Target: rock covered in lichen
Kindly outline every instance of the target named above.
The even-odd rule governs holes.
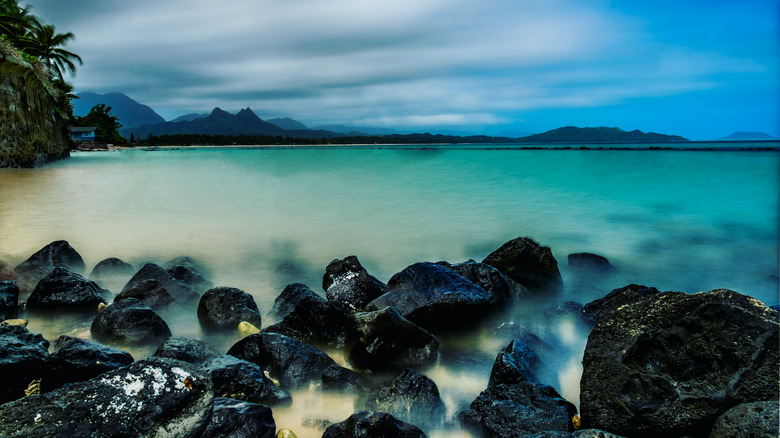
[[[0,406],[0,435],[10,437],[84,436],[170,436],[193,437],[198,436],[205,426],[209,416],[213,397],[210,379],[202,370],[184,362],[153,357],[141,360],[129,366],[112,371],[86,382],[70,385],[45,394],[28,397]]]

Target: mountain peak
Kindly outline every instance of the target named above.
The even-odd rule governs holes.
[[[242,109],[236,114],[236,118],[243,121],[257,121],[262,120],[248,107],[244,109]]]
[[[112,108],[112,114],[117,117],[123,126],[123,130],[137,126],[164,122],[165,120],[151,108],[136,101],[125,94],[120,92],[114,92],[102,94],[86,91],[77,93],[78,98],[72,101],[75,116],[85,116],[96,104],[104,104]]]

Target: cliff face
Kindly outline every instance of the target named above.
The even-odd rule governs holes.
[[[57,159],[69,157],[69,147],[67,126],[56,114],[54,108],[54,99],[34,70],[24,63],[0,52],[0,167],[36,167]]]

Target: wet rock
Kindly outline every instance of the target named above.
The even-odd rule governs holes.
[[[735,406],[724,413],[717,419],[710,433],[709,438],[776,438],[780,430],[780,402],[776,400],[747,403]]]
[[[190,286],[173,278],[170,274],[161,267],[152,263],[147,263],[131,278],[122,290],[122,292],[135,287],[139,283],[146,280],[157,280],[166,291],[179,303],[192,303],[199,299],[199,294]]]
[[[209,372],[214,388],[215,396],[224,397],[272,406],[290,404],[292,400],[289,394],[276,386],[263,372],[259,366],[251,362],[228,355],[213,359],[203,366]]]
[[[550,386],[538,383],[520,382],[513,384],[500,384],[493,386],[482,392],[460,416],[466,426],[487,436],[502,437],[523,437],[531,434],[551,431],[570,432],[574,430],[572,420],[576,413],[574,405],[564,399]]]
[[[441,329],[459,327],[477,320],[486,315],[487,311],[497,305],[494,296],[477,285],[448,269],[437,264],[424,262],[411,265],[395,275],[388,281],[386,293],[365,306],[367,311],[377,311],[389,306],[395,307],[403,317],[427,330],[434,331]]]
[[[669,436],[689,435],[706,436],[716,418],[735,405],[749,402],[779,399],[780,327],[772,311],[755,299],[727,290],[716,290],[691,295],[677,292],[653,293],[633,302],[610,310],[602,310],[589,337],[583,360],[583,374],[581,382],[581,411],[584,425],[628,436],[660,435]]]
[[[99,282],[102,280],[117,277],[129,278],[136,272],[132,265],[112,256],[111,258],[107,258],[97,263],[91,272],[89,278],[94,281]]]
[[[51,243],[47,245],[20,264],[16,266],[14,272],[19,280],[32,286],[45,276],[55,267],[63,267],[75,273],[83,273],[86,267],[84,261],[78,252],[66,241],[60,240]]]
[[[68,383],[85,381],[109,371],[129,365],[135,361],[130,353],[92,341],[63,335],[55,341],[54,347],[56,351],[48,357],[48,373],[42,381],[42,391],[47,392],[59,388]]]
[[[406,438],[425,438],[426,436],[421,429],[413,425],[399,420],[390,414],[382,412],[373,412],[360,410],[354,413],[344,421],[332,425],[327,428],[321,438],[366,438],[383,437]]]
[[[9,319],[16,319],[18,316],[19,289],[17,283],[13,281],[0,281],[0,322]]]
[[[355,329],[352,319],[339,307],[330,302],[317,297],[304,296],[297,304],[294,309],[285,316],[282,321],[266,328],[262,331],[282,334],[298,339],[306,343],[317,346],[327,346],[337,348],[343,348],[346,342],[347,337],[352,335]]]
[[[547,342],[538,336],[531,330],[519,324],[512,322],[505,322],[498,326],[494,331],[495,335],[502,338],[519,339],[525,344],[532,348],[535,352],[539,352],[543,355],[552,355],[556,354],[555,348]]]
[[[526,288],[513,280],[506,277],[499,271],[490,265],[471,260],[465,262],[453,265],[446,262],[439,262],[437,263],[452,270],[463,277],[493,294],[497,303],[504,303],[530,294]]]
[[[114,298],[114,302],[120,301],[127,298],[136,298],[142,301],[154,310],[162,310],[175,301],[172,297],[159,281],[150,279],[141,281],[128,288],[126,288]]]
[[[436,361],[438,356],[439,340],[435,336],[401,316],[395,308],[386,307],[381,310],[370,312],[357,313],[354,318],[356,330],[356,336],[351,341],[347,349],[347,358],[353,366],[361,369],[380,370],[419,365],[426,365]]]
[[[323,278],[323,288],[326,292],[326,298],[349,313],[362,311],[368,303],[384,293],[385,285],[374,277],[370,275],[360,263],[357,257],[353,255],[342,259],[333,260],[326,268],[326,272]]]
[[[191,287],[198,292],[202,292],[207,290],[213,288],[213,284],[207,280],[204,274],[206,271],[204,267],[189,257],[178,257],[168,262],[164,265],[167,272],[175,279]]]
[[[400,420],[413,424],[424,430],[430,430],[441,426],[444,419],[445,407],[435,383],[427,377],[411,368],[406,368],[389,382],[382,385],[374,392],[364,396],[362,404],[367,410],[374,411],[388,412]]]
[[[508,277],[519,283],[534,293],[551,292],[558,292],[563,288],[563,283],[556,260],[553,256],[549,247],[543,246],[530,237],[519,237],[504,244],[485,258],[482,262],[494,267]]]
[[[100,342],[114,344],[136,346],[160,344],[172,335],[166,322],[148,306],[136,298],[127,298],[116,302],[105,308],[93,321],[91,327],[92,337]]]
[[[288,285],[275,300],[273,305],[272,312],[277,318],[282,319],[294,309],[301,300],[307,297],[325,302],[326,300],[315,293],[309,287],[304,284],[298,283],[294,283]]]
[[[0,435],[11,437],[77,436],[199,436],[209,418],[213,396],[209,378],[203,371],[189,364],[169,359],[155,358],[146,358],[125,367],[101,375],[89,381],[64,387],[41,395],[28,397],[0,406]]]
[[[216,397],[213,403],[213,414],[200,438],[274,438],[276,433],[276,425],[270,408],[261,404],[221,397]]]
[[[27,300],[27,306],[31,309],[58,309],[78,311],[88,311],[97,312],[98,305],[107,303],[104,296],[111,294],[107,291],[102,289],[95,283],[62,267],[55,267],[47,276],[41,279]]]
[[[349,369],[336,365],[331,365],[324,370],[321,377],[322,381],[322,388],[326,390],[339,391],[361,391],[366,389],[366,383],[361,375]]]
[[[519,339],[515,339],[498,354],[491,371],[488,386],[491,387],[500,384],[511,384],[525,381],[532,382],[538,382],[537,373],[543,365],[543,364],[533,349]]]
[[[572,436],[576,438],[625,438],[625,437],[601,430],[597,429],[584,429],[573,432]]]
[[[568,255],[568,263],[569,267],[586,269],[595,272],[599,272],[603,273],[612,272],[616,269],[610,263],[607,258],[593,253],[574,253]]]
[[[293,390],[307,387],[311,383],[319,383],[324,370],[330,366],[337,364],[328,355],[312,346],[290,337],[274,333],[263,333],[248,336],[239,341],[229,349],[228,354],[256,364],[278,378],[283,389]]]
[[[49,342],[44,339],[42,335],[30,333],[25,327],[13,325],[0,326],[0,404],[23,396],[26,388],[32,380],[41,379],[46,372]]]
[[[595,325],[598,318],[601,313],[606,310],[612,311],[621,307],[629,305],[642,298],[651,295],[660,293],[656,288],[633,284],[621,288],[615,289],[602,298],[593,301],[583,306],[581,312],[584,320],[591,325]]]
[[[201,365],[220,356],[220,354],[208,344],[202,341],[188,338],[174,336],[169,338],[159,346],[153,356],[159,357],[175,359],[197,365]]]
[[[201,298],[198,305],[197,314],[201,327],[208,330],[235,330],[243,320],[257,326],[261,325],[261,316],[253,297],[249,294],[239,289],[230,287],[217,287],[207,291]]]

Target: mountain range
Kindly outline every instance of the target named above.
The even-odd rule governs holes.
[[[155,124],[165,122],[165,119],[155,112],[151,107],[141,104],[122,93],[116,92],[101,94],[90,92],[81,92],[77,94],[78,99],[72,99],[73,109],[75,115],[80,116],[86,116],[89,112],[91,108],[98,104],[104,104],[111,107],[111,113],[118,118],[124,129],[126,129],[145,124]]]
[[[403,134],[394,129],[336,125],[318,126],[312,129],[300,122],[288,117],[263,120],[248,107],[233,115],[216,107],[210,114],[191,113],[167,121],[148,106],[140,103],[120,92],[102,94],[90,92],[80,92],[77,99],[73,100],[74,114],[82,116],[87,114],[94,105],[102,103],[112,108],[112,112],[123,126],[119,133],[127,139],[132,135],[141,140],[151,134],[155,135],[178,134],[280,136],[313,139],[333,139],[345,137],[360,137],[368,141],[389,140],[405,143],[414,141],[427,142],[520,142],[524,143],[573,142],[669,142],[688,141],[683,137],[636,130],[628,131],[613,127],[583,128],[568,126],[541,133],[519,137],[502,137],[414,134]],[[752,140],[776,140],[777,138],[764,133],[752,132],[737,132],[720,140],[729,141]]]

